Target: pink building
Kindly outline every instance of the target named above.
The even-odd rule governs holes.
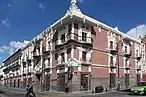
[[[82,13],[76,4],[78,2],[75,0],[71,0],[71,4],[69,9],[65,15],[60,19],[44,31],[30,42],[25,49],[21,49],[22,51],[21,64],[23,71],[27,70],[29,66],[31,70],[27,73],[27,72],[22,72],[21,78],[21,82],[25,84],[28,78],[28,73],[29,73],[29,79],[34,83],[35,88],[41,90],[51,91],[56,90],[61,91],[65,91],[65,88],[69,88],[70,91],[90,90],[95,88],[95,87],[100,85],[104,87],[104,89],[117,89],[118,85],[122,88],[127,88],[131,86],[135,85],[141,80],[142,76],[143,61],[145,60],[145,45],[141,41],[141,39],[136,39],[129,36],[118,30],[96,20]],[[24,62],[23,57],[26,58]]]

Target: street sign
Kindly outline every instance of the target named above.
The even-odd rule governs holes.
[[[74,72],[75,76],[78,72],[76,69]]]

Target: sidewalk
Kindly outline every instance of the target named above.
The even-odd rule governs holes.
[[[34,91],[37,96],[38,97],[81,97],[86,95],[87,96],[94,95],[98,95],[106,93],[113,92],[111,91],[99,93],[94,93],[93,92],[93,95],[91,91],[85,91],[87,92],[83,91],[73,92],[67,93],[61,92],[55,91],[57,92],[36,92]],[[12,92],[25,94],[26,92],[26,90],[22,89],[14,88],[10,88],[0,87],[1,90],[3,91]]]

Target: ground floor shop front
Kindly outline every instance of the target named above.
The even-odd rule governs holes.
[[[33,84],[34,88],[34,90],[39,91],[59,91],[63,92],[80,91],[86,91],[95,89],[95,87],[100,86],[102,86],[105,90],[108,89],[117,89],[118,83],[119,80],[120,82],[120,87],[121,89],[125,89],[135,85],[140,81],[141,81],[141,75],[140,73],[136,73],[136,70],[129,71],[129,73],[121,73],[119,77],[118,78],[117,73],[112,72],[110,73],[105,74],[107,75],[102,76],[105,70],[107,70],[108,69],[103,69],[103,70],[100,68],[101,71],[96,73],[91,71],[91,72],[86,71],[88,67],[84,67],[84,70],[82,71],[78,71],[78,67],[74,67],[71,72],[63,72],[66,70],[64,70],[65,68],[59,70],[59,72],[55,69],[53,69],[51,75],[50,72],[46,71],[38,73],[34,73],[30,75],[26,75],[4,79],[4,86],[7,87],[19,88],[23,88],[25,89],[27,84]],[[95,76],[95,75],[99,75],[100,76]],[[135,72],[134,74],[131,72]]]

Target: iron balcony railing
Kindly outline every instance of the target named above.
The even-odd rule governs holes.
[[[57,45],[61,45],[68,42],[70,40],[77,41],[75,42],[86,44],[93,44],[93,38],[91,37],[83,37],[73,33],[69,33],[71,34],[66,35],[66,37],[61,39],[56,40],[55,44]]]

